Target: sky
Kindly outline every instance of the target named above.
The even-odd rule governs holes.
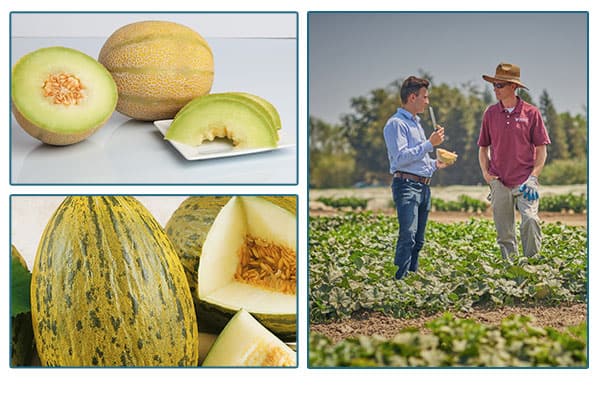
[[[587,106],[588,88],[588,15],[584,13],[517,12],[459,13],[452,12],[422,13],[310,13],[308,21],[308,56],[309,114],[330,123],[339,123],[342,115],[351,112],[350,101],[352,97],[368,95],[371,90],[386,87],[395,80],[425,72],[433,77],[433,84],[446,84],[453,86],[472,83],[483,89],[488,83],[482,79],[482,74],[494,75],[496,66],[502,61],[519,65],[521,69],[521,80],[528,88],[534,102],[538,102],[543,89],[548,92],[557,111],[584,114]],[[435,106],[435,98],[430,98],[431,104]]]

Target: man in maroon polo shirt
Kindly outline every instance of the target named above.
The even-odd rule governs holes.
[[[512,260],[519,256],[515,225],[515,206],[521,214],[521,224],[520,231],[524,257],[532,257],[541,249],[542,236],[538,211],[539,202],[538,179],[546,160],[546,147],[550,142],[540,111],[534,106],[522,100],[515,92],[520,88],[527,89],[520,79],[520,69],[517,65],[506,63],[499,63],[494,76],[483,75],[483,79],[493,84],[496,97],[499,102],[488,107],[484,114],[478,143],[479,149],[479,161],[484,180],[490,185],[493,216],[497,233],[497,241],[503,258]]]

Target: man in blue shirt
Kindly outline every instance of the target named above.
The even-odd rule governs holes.
[[[396,280],[404,278],[409,271],[416,272],[418,268],[418,254],[424,244],[426,225],[431,202],[430,185],[431,177],[436,170],[448,165],[429,157],[429,153],[444,141],[444,127],[438,127],[427,139],[417,114],[424,112],[429,103],[428,80],[411,76],[403,82],[400,93],[403,106],[387,121],[383,132],[390,164],[390,173],[393,174],[392,192],[397,211],[399,230],[394,262],[398,269],[395,275]]]

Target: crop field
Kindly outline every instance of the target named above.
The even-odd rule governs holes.
[[[395,216],[379,212],[339,212],[332,216],[311,215],[309,227],[309,300],[310,324],[309,363],[311,367],[326,367],[483,366],[497,367],[520,366],[586,367],[587,363],[587,317],[580,321],[564,321],[559,328],[540,325],[533,315],[533,310],[552,310],[556,307],[574,306],[587,311],[587,231],[585,226],[571,226],[558,222],[542,223],[544,241],[541,253],[530,259],[522,258],[512,263],[502,260],[497,247],[493,222],[485,218],[475,218],[451,223],[429,222],[425,246],[421,253],[419,271],[400,281],[393,279],[396,268],[392,263],[398,226]],[[392,321],[403,320],[406,326],[391,336],[387,330],[365,334],[354,327],[369,323],[373,315]],[[490,323],[475,320],[469,317],[484,310],[505,310],[501,320]],[[347,331],[343,339],[331,337],[317,328],[333,322],[342,326],[336,329]],[[507,310],[518,310],[517,314],[509,314]],[[431,317],[426,323],[416,322]],[[561,319],[560,314],[551,319]]]
[[[321,197],[329,197],[333,198],[342,197],[349,197],[367,200],[367,208],[373,210],[385,209],[389,206],[391,195],[389,186],[382,186],[384,187],[340,189],[312,189],[310,192],[310,200],[314,201]],[[431,189],[432,193],[432,197],[447,201],[457,200],[461,195],[465,195],[471,198],[484,201],[489,193],[489,187],[485,185],[471,186],[454,185],[452,186],[433,186]],[[580,185],[540,186],[540,195],[542,199],[549,196],[571,194],[576,196],[584,194],[587,194],[587,185],[581,183]]]

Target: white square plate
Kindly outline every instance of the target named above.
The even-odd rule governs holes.
[[[168,140],[181,155],[188,160],[203,160],[253,154],[267,152],[295,146],[294,138],[280,131],[279,132],[280,139],[277,147],[273,148],[252,148],[236,149],[229,140],[217,138],[213,141],[203,143],[198,146],[190,146],[174,141]],[[164,137],[173,119],[165,120],[154,121],[154,124]]]

